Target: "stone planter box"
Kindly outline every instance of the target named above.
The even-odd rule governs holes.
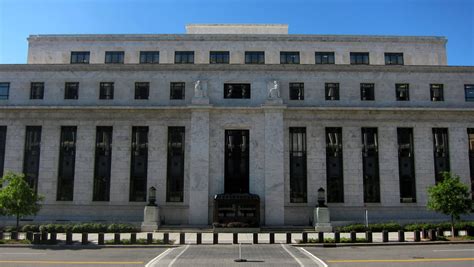
[[[242,227],[231,228],[223,227],[214,227],[213,230],[214,233],[258,233],[260,232],[260,228]]]

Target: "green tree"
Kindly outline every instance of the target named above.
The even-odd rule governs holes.
[[[44,198],[33,191],[25,179],[25,175],[11,172],[7,172],[0,180],[0,184],[4,184],[4,187],[0,189],[0,214],[10,216],[16,216],[16,226],[18,232],[19,226],[19,219],[24,216],[35,215],[40,210],[41,206],[39,203]]]
[[[429,197],[427,205],[428,209],[448,215],[451,217],[451,232],[454,237],[454,221],[460,219],[460,215],[470,213],[472,202],[468,186],[461,182],[458,175],[447,172],[442,172],[443,180],[434,186],[429,187],[428,191]]]

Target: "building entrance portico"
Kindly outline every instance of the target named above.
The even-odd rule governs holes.
[[[249,193],[249,130],[225,130],[225,170],[224,193]]]

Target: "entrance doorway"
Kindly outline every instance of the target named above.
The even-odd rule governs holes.
[[[249,193],[249,130],[225,130],[225,166],[224,193]]]

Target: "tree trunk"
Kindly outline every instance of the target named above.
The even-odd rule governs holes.
[[[16,229],[18,233],[19,231],[19,214],[17,214],[16,217]]]
[[[454,217],[455,216],[451,215],[451,237],[455,237],[454,228]]]

